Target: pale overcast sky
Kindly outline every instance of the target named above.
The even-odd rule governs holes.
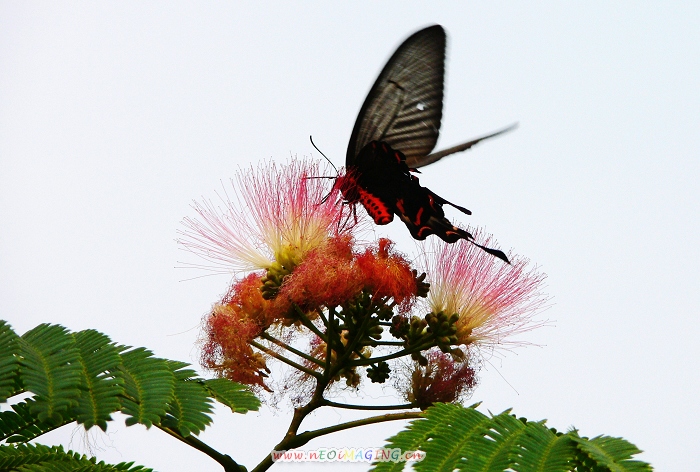
[[[625,437],[647,452],[639,456],[664,471],[690,471],[700,460],[698,445],[700,263],[700,5],[696,2],[381,2],[298,2],[274,5],[268,2],[0,2],[0,313],[20,334],[41,322],[60,323],[73,330],[96,328],[123,344],[150,347],[160,356],[197,363],[198,321],[230,282],[226,275],[182,281],[203,274],[175,268],[180,260],[193,260],[173,242],[182,217],[194,215],[189,202],[214,193],[239,168],[270,158],[284,162],[291,155],[320,157],[308,142],[309,134],[337,165],[342,165],[351,128],[369,87],[395,47],[413,31],[437,22],[448,32],[447,78],[440,148],[518,121],[519,130],[425,169],[420,182],[474,212],[470,218],[454,211],[449,216],[493,233],[502,246],[532,259],[547,275],[553,306],[543,315],[552,325],[522,337],[541,347],[527,347],[490,359],[472,399],[494,413],[513,406],[515,414],[565,430],[573,424],[587,437],[602,434]],[[107,435],[91,434],[91,448],[101,460],[137,462],[161,470],[221,470],[215,462],[156,431],[113,425]],[[235,416],[222,410],[202,439],[249,467],[257,463],[281,437],[288,424],[288,410]],[[379,446],[402,425],[384,424],[320,438],[307,446]],[[70,426],[41,439],[89,451],[80,435]],[[377,233],[392,235],[406,253],[414,249],[407,231],[398,221]],[[309,418],[308,428],[355,417],[346,411],[326,411]],[[278,465],[279,470],[366,470],[367,465]]]

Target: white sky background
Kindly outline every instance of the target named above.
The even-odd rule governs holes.
[[[526,347],[491,360],[472,399],[494,413],[513,406],[515,414],[565,430],[574,424],[582,434],[624,436],[646,452],[641,457],[665,472],[688,470],[700,460],[698,449],[700,258],[700,189],[700,5],[694,2],[650,6],[651,2],[546,3],[524,6],[521,2],[447,3],[432,7],[423,2],[295,3],[293,7],[258,3],[40,3],[0,2],[0,313],[20,334],[42,322],[60,323],[73,330],[96,328],[123,344],[151,347],[159,356],[197,363],[197,323],[230,282],[226,275],[180,281],[203,273],[173,268],[182,260],[196,261],[178,249],[173,239],[192,199],[211,196],[238,169],[270,157],[283,162],[291,155],[319,155],[308,142],[309,134],[337,165],[342,165],[351,128],[369,87],[395,47],[413,31],[436,22],[448,31],[447,81],[440,149],[519,120],[519,130],[425,169],[420,182],[473,211],[473,216],[451,213],[460,223],[486,227],[502,245],[532,259],[546,272],[554,306],[543,315],[554,324],[521,337],[542,347]],[[100,460],[132,461],[161,470],[222,470],[216,463],[155,430],[115,425],[90,440]],[[289,422],[286,411],[235,416],[222,410],[202,439],[250,468],[280,440]],[[324,437],[306,446],[379,446],[402,426],[395,422]],[[44,438],[42,442],[59,441],[85,452],[84,442],[71,425]],[[328,410],[309,419],[306,428],[353,419],[352,413]],[[397,238],[400,250],[414,249],[404,226],[397,222],[377,232]],[[280,470],[366,470],[367,465],[277,465]]]

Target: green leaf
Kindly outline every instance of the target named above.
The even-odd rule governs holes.
[[[66,423],[44,422],[39,421],[36,415],[32,413],[35,403],[33,399],[28,399],[23,402],[11,406],[12,411],[8,411],[0,412],[0,440],[5,440],[9,443],[27,442],[45,433],[61,426]]]
[[[9,472],[13,471],[22,472],[152,472],[152,470],[141,466],[133,466],[133,463],[123,463],[112,465],[97,461],[93,458],[70,451],[66,452],[62,446],[49,447],[42,445],[1,445],[0,450],[0,470]]]
[[[422,449],[426,454],[424,460],[413,465],[415,471],[437,471],[502,472],[506,470],[522,472],[648,472],[652,470],[649,465],[641,461],[631,460],[632,455],[642,452],[624,439],[601,436],[591,440],[579,437],[575,430],[565,434],[547,428],[543,422],[529,422],[524,419],[517,419],[508,411],[489,417],[475,410],[475,406],[467,408],[452,404],[437,404],[423,412],[424,418],[412,421],[407,428],[391,438],[385,447],[390,449],[397,448],[403,453]],[[402,471],[407,464],[403,462],[374,462],[374,471]]]
[[[208,391],[202,384],[195,371],[191,369],[185,369],[190,365],[180,362],[168,361],[168,364],[176,379],[173,399],[170,401],[169,416],[162,421],[162,425],[174,429],[185,437],[191,434],[197,434],[213,421],[208,414],[212,412],[212,401],[208,395]]]
[[[463,459],[465,455],[465,450],[477,438],[482,437],[490,428],[492,419],[472,408],[463,408],[457,405],[449,404],[439,404],[435,412],[430,409],[426,411],[426,417],[433,422],[434,426],[431,436],[431,440],[424,443],[421,449],[427,453],[424,460],[415,464],[414,468],[419,471],[454,470]],[[468,468],[467,470],[481,470]]]
[[[461,450],[464,460],[455,465],[459,470],[478,471],[502,471],[510,469],[513,463],[513,451],[517,449],[518,442],[525,430],[525,424],[506,411],[496,416],[492,417],[487,429],[473,436],[471,440],[465,441]]]
[[[90,459],[85,459],[80,461],[66,462],[50,462],[25,466],[19,469],[18,472],[152,472],[152,469],[141,466],[133,466],[133,462],[125,463],[121,463],[114,465],[105,463],[101,461],[97,463]]]
[[[432,438],[435,429],[440,421],[447,418],[451,415],[453,405],[440,404],[438,408],[428,410],[430,415],[430,420],[423,419],[411,421],[405,430],[390,438],[388,444],[383,447],[392,449],[397,448],[403,452],[418,450],[425,443]],[[405,463],[397,462],[375,462],[371,470],[379,472],[399,472],[403,470]],[[424,415],[428,414],[427,410]]]
[[[52,421],[58,424],[64,421],[63,416],[73,407],[77,405],[77,400],[80,395],[80,365],[78,361],[79,352],[72,337],[64,327],[57,325],[42,324],[24,334],[20,342],[21,346],[20,375],[25,388],[35,394],[36,401],[33,407],[33,413],[37,414],[39,421]]]
[[[6,471],[18,470],[19,467],[32,464],[38,464],[46,462],[59,461],[72,462],[84,457],[79,454],[65,451],[62,446],[58,446],[50,447],[42,445],[21,444],[19,445],[4,445],[0,446],[0,470]]]
[[[214,399],[230,408],[234,413],[246,413],[249,411],[257,411],[261,404],[259,399],[251,392],[247,386],[232,381],[224,378],[211,379],[204,380],[204,384]]]
[[[19,361],[18,357],[19,351],[19,338],[6,321],[0,319],[0,402],[5,402],[11,396],[15,394],[18,388],[18,381]]]
[[[149,428],[154,424],[159,424],[161,420],[166,414],[168,406],[174,394],[175,377],[169,368],[165,360],[153,357],[151,352],[143,348],[136,348],[122,354],[122,364],[121,369],[124,380],[125,392],[121,400],[121,409],[128,417],[126,421],[127,426],[139,423],[143,424]]]
[[[78,404],[74,411],[74,418],[87,429],[97,425],[105,432],[107,428],[107,421],[111,421],[111,413],[120,410],[120,397],[124,392],[122,373],[118,368],[121,363],[121,358],[117,349],[107,336],[94,330],[86,330],[74,334],[75,343],[79,350],[81,366],[81,388],[82,394],[78,400]]]
[[[573,470],[573,462],[576,452],[575,444],[569,435],[556,434],[541,423],[528,422],[520,444],[520,456],[513,467],[516,472],[545,471],[550,472],[564,472]]]
[[[638,454],[642,452],[635,446],[622,438],[617,438],[606,436],[599,436],[589,440],[570,433],[578,448],[581,452],[577,458],[580,465],[580,470],[592,470],[597,467],[614,472],[648,472],[653,470],[649,464],[641,461],[631,459],[632,455]]]

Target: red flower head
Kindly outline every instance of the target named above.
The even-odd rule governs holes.
[[[284,282],[278,295],[278,299],[286,299],[291,303],[295,304],[303,310],[313,310],[321,308],[341,305],[351,299],[362,290],[362,282],[355,267],[352,249],[352,240],[348,237],[340,237],[327,240],[326,244],[320,246],[309,252],[306,258]]]
[[[370,248],[357,257],[357,265],[364,277],[364,285],[376,297],[391,297],[399,306],[401,312],[408,312],[414,303],[417,289],[415,276],[409,264],[403,256],[393,251],[393,242],[387,239],[380,239],[376,248]]]
[[[206,337],[202,353],[202,362],[204,366],[216,371],[222,376],[235,381],[266,388],[263,382],[267,369],[264,356],[253,351],[249,343],[258,336],[274,321],[273,317],[272,302],[261,298],[261,274],[252,274],[233,285],[221,302],[215,305],[211,312],[205,319],[205,331]]]
[[[314,249],[285,281],[280,290],[278,298],[286,297],[289,301],[304,309],[315,309],[323,307],[340,306],[352,300],[363,290],[369,291],[375,299],[385,298],[392,299],[405,311],[409,310],[415,300],[416,290],[416,282],[415,277],[407,261],[400,255],[392,251],[392,242],[386,239],[381,239],[376,247],[371,247],[359,254],[353,254],[352,240],[348,237],[332,238],[325,244]]]
[[[454,403],[465,399],[476,385],[477,381],[475,370],[466,362],[456,362],[451,355],[445,354],[436,349],[426,354],[427,364],[423,366],[416,362],[413,371],[410,376],[410,385],[404,380],[404,385],[399,387],[407,400],[413,403],[423,411],[437,402]]]

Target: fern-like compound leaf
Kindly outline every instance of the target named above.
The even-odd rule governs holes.
[[[42,445],[21,444],[23,445],[0,445],[0,470],[5,471],[38,472],[152,472],[152,470],[141,466],[133,466],[133,463],[122,463],[114,465],[98,462],[93,458],[70,451],[66,452],[62,446],[49,447]]]
[[[45,463],[54,461],[73,462],[77,461],[85,457],[77,453],[65,451],[62,446],[56,446],[50,447],[38,444],[21,444],[17,445],[4,445],[0,446],[0,470],[4,470],[12,471],[22,467],[22,471],[28,465]]]
[[[162,421],[162,425],[174,429],[183,436],[196,435],[213,421],[209,415],[212,411],[212,401],[207,390],[202,384],[195,371],[187,368],[189,364],[173,361],[168,361],[168,365],[175,377],[174,395],[171,401],[167,417]]]
[[[14,443],[27,442],[43,434],[59,427],[68,422],[64,420],[62,423],[56,423],[52,421],[47,421],[43,422],[39,421],[36,415],[32,413],[35,402],[30,398],[25,401],[12,405],[10,410],[0,412],[0,440],[4,440],[8,443]]]
[[[121,400],[121,409],[128,417],[126,421],[127,427],[139,423],[149,428],[154,424],[159,424],[161,420],[166,414],[174,394],[175,377],[171,371],[166,361],[155,357],[149,350],[142,348],[135,348],[121,354],[122,360],[121,368],[124,381],[125,393]]]
[[[452,409],[453,405],[441,404],[436,407],[430,409],[423,414],[430,415],[430,420],[424,419],[411,421],[407,428],[389,439],[385,448],[394,449],[398,449],[404,452],[418,450],[424,444],[431,440],[435,433],[435,429],[444,421],[448,421],[453,413]],[[404,468],[405,464],[400,462],[387,462],[374,462],[372,471],[383,472],[401,472]]]
[[[538,471],[565,472],[573,470],[572,466],[576,451],[575,443],[571,439],[569,435],[558,434],[544,426],[543,422],[528,422],[525,432],[520,441],[519,457],[512,469],[517,472],[533,472]]]
[[[440,415],[435,415],[431,409],[426,411],[426,416],[430,421],[439,417],[440,421],[433,421],[435,425],[430,440],[424,443],[421,448],[426,454],[425,459],[415,464],[415,469],[419,471],[454,470],[458,464],[464,462],[465,452],[469,450],[469,446],[479,445],[475,440],[484,436],[490,429],[492,423],[490,418],[475,409],[462,407],[452,404],[439,404],[436,409],[440,411]],[[467,458],[470,463],[473,458]]]
[[[516,451],[522,435],[526,429],[525,424],[506,411],[491,418],[487,429],[467,439],[461,449],[462,459],[456,463],[456,468],[464,471],[495,472],[501,472],[510,468],[514,462],[513,451]]]
[[[78,361],[79,353],[73,338],[66,328],[58,325],[42,324],[24,334],[21,338],[20,344],[21,348],[20,371],[21,379],[26,390],[30,391],[35,394],[36,401],[33,405],[33,413],[37,415],[39,421],[51,421],[58,424],[64,420],[63,416],[72,408],[77,405],[80,394],[80,386],[81,374],[80,365]]]
[[[80,354],[81,374],[81,395],[78,399],[78,404],[74,410],[74,418],[87,429],[97,426],[105,432],[107,428],[107,421],[111,421],[111,413],[120,410],[120,397],[124,392],[122,372],[118,369],[121,363],[119,351],[107,336],[94,330],[86,330],[73,334],[75,342]]]
[[[0,402],[4,402],[18,390],[19,352],[19,338],[6,321],[0,319]]]
[[[633,460],[631,456],[643,452],[635,446],[622,438],[617,438],[606,436],[599,436],[591,439],[581,438],[576,435],[572,435],[572,439],[576,444],[580,452],[577,458],[577,465],[579,470],[609,470],[615,472],[651,472],[653,469],[649,464],[642,461]]]
[[[203,382],[209,393],[214,399],[230,408],[234,413],[246,413],[249,411],[257,411],[261,405],[260,401],[245,385],[222,378],[204,380]]]
[[[526,472],[651,472],[651,465],[631,458],[641,450],[623,439],[601,436],[591,439],[579,437],[575,430],[564,433],[546,427],[543,422],[529,422],[524,419],[517,419],[507,411],[495,416],[488,416],[476,411],[475,406],[468,408],[452,404],[436,404],[423,413],[424,418],[412,421],[407,428],[391,438],[385,448],[390,449],[399,449],[401,453],[420,450],[425,452],[424,460],[412,464],[415,471],[436,471],[501,472],[505,471]],[[403,471],[407,463],[399,461],[378,461],[373,464],[373,471]]]

